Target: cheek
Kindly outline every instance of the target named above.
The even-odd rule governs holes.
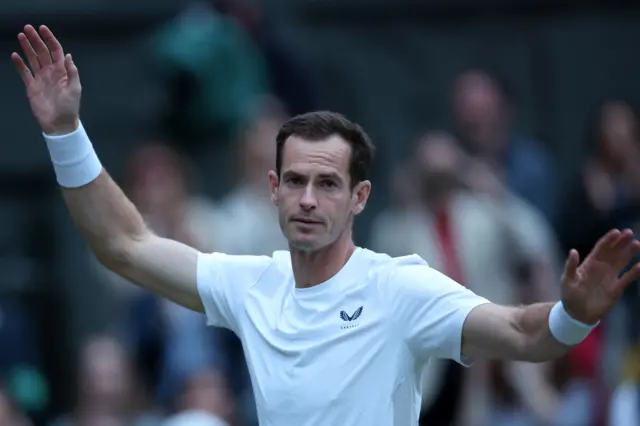
[[[329,196],[326,200],[326,207],[325,212],[329,214],[333,222],[344,222],[348,220],[349,215],[353,209],[354,204],[353,203],[351,197],[343,196]]]

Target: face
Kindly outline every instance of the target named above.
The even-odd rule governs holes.
[[[275,140],[281,125],[285,121],[285,117],[281,117],[274,114],[259,116],[249,129],[244,140],[244,148],[242,162],[244,177],[250,180],[255,180],[263,184],[264,175],[271,169],[275,155],[275,144],[272,142]]]
[[[637,149],[638,142],[637,137],[637,121],[634,112],[626,103],[613,101],[604,105],[601,111],[600,123],[601,133],[601,140],[603,153],[613,161],[619,160],[628,155],[630,151]]]
[[[453,137],[447,134],[434,133],[426,135],[419,145],[416,155],[420,170],[424,187],[424,196],[429,198],[442,196],[454,189],[458,186],[460,168],[462,159],[461,154]]]
[[[469,142],[474,144],[474,148],[483,151],[493,152],[502,148],[502,133],[507,120],[504,99],[495,83],[487,76],[478,72],[469,72],[460,76],[455,85],[453,98],[454,110],[460,129]]]
[[[130,389],[130,383],[123,352],[116,342],[113,342],[107,339],[99,339],[91,342],[85,347],[83,355],[83,361],[81,377],[83,390],[86,396],[105,403],[112,403],[126,397]]]
[[[186,193],[186,182],[182,172],[175,163],[174,153],[163,147],[149,146],[141,149],[134,154],[133,175],[131,185],[131,197],[141,211],[146,214],[164,212],[181,205]]]
[[[369,181],[360,182],[352,190],[349,172],[349,163],[351,155],[351,149],[348,143],[338,136],[332,136],[323,141],[307,141],[298,137],[292,136],[285,142],[280,177],[273,170],[269,173],[272,201],[278,208],[281,229],[293,248],[308,251],[318,250],[331,244],[351,229],[353,217],[363,211],[370,192],[371,185]]]

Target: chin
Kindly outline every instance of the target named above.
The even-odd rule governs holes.
[[[322,248],[323,244],[322,244],[320,239],[317,235],[307,234],[293,233],[288,236],[288,242],[291,248],[303,251],[313,251]]]
[[[289,246],[294,249],[307,252],[314,251],[322,247],[315,241],[317,240],[313,240],[306,238],[295,239],[289,240]]]

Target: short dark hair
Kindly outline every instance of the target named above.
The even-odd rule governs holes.
[[[361,126],[351,121],[341,114],[328,111],[318,111],[302,114],[294,117],[285,122],[280,129],[276,138],[277,147],[276,156],[276,172],[280,177],[285,141],[293,135],[312,142],[322,141],[332,136],[337,135],[346,141],[351,146],[351,154],[349,164],[349,172],[352,189],[358,183],[367,179],[369,169],[375,153],[375,147],[370,138]]]

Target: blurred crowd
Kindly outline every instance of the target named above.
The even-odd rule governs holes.
[[[557,299],[564,258],[571,247],[585,256],[599,237],[611,228],[631,228],[640,234],[640,136],[638,111],[625,99],[614,98],[603,101],[589,122],[588,156],[565,188],[557,184],[560,165],[544,143],[514,128],[517,105],[506,83],[488,69],[470,69],[452,78],[450,106],[456,123],[453,129],[425,129],[419,140],[398,142],[412,145],[411,155],[391,175],[392,196],[373,222],[364,246],[395,256],[416,253],[461,284],[497,303],[511,305]],[[155,60],[168,97],[159,137],[137,146],[127,159],[122,186],[155,232],[209,252],[261,255],[288,248],[279,228],[276,210],[270,205],[266,174],[274,166],[276,132],[289,116],[316,108],[311,81],[305,80],[304,64],[269,35],[257,12],[237,2],[196,3],[157,30]],[[0,359],[4,382],[0,395],[0,425],[97,426],[256,426],[255,409],[241,344],[229,331],[206,327],[203,316],[170,303],[110,273],[87,252],[92,272],[89,285],[101,296],[105,314],[83,342],[76,365],[73,403],[62,412],[51,409],[47,381],[39,367],[32,319],[17,302],[0,306],[0,339],[3,343]],[[635,283],[609,317],[583,342],[557,363],[539,364],[512,362],[478,362],[467,369],[449,361],[432,361],[425,374],[421,424],[428,426],[597,426],[640,426],[640,331],[637,319],[640,295]],[[218,151],[233,183],[224,198],[214,200],[202,194],[203,180],[191,161],[199,154],[197,141],[218,141]]]

